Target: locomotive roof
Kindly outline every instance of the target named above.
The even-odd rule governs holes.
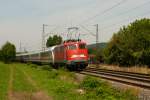
[[[83,43],[86,44],[86,42],[82,41],[70,41],[68,42],[64,42],[64,45],[75,44],[79,43]]]
[[[81,43],[85,43],[86,45],[86,42],[80,40],[78,41],[66,41],[62,44],[53,46],[48,48],[44,51],[34,51],[26,53],[17,54],[16,56],[22,56],[29,55],[36,54],[40,53],[54,50],[57,46],[58,47],[65,45],[74,44]]]
[[[53,46],[48,48],[44,51],[33,51],[26,53],[17,54],[16,56],[22,56],[35,54],[44,52],[51,51],[57,46]]]

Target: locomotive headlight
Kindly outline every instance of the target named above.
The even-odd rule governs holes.
[[[83,54],[79,54],[81,55],[72,55],[71,58],[82,57],[87,57]]]
[[[81,54],[80,57],[85,57],[85,55],[83,54]]]
[[[77,55],[72,55],[71,58],[75,58],[79,56]]]

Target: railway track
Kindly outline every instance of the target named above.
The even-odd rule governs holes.
[[[150,75],[146,74],[133,73],[129,72],[120,71],[108,70],[104,69],[92,68],[87,68],[83,71],[79,73],[83,74],[90,75],[103,78],[103,79],[107,79],[108,80],[114,81],[125,84],[139,87],[147,89],[150,89]]]

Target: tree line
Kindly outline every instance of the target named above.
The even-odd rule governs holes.
[[[103,60],[104,63],[110,64],[114,64],[124,66],[128,66],[137,65],[141,66],[142,65],[146,65],[150,66],[150,19],[146,18],[142,18],[144,19],[137,20],[130,24],[126,26],[123,26],[118,32],[114,33],[113,37],[111,39],[108,43],[106,47],[102,50],[97,50],[97,52],[95,53],[98,60]]]

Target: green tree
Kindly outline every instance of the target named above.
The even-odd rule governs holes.
[[[47,38],[46,46],[49,47],[54,45],[53,39],[50,35],[48,39]]]
[[[0,49],[0,62],[2,59],[2,54]]]
[[[96,58],[99,63],[103,63],[104,62],[103,53],[103,48],[99,48],[99,50],[98,48],[94,54],[96,55]]]
[[[1,52],[2,60],[6,63],[13,62],[11,61],[15,60],[16,50],[15,46],[9,42],[6,42],[2,47]]]
[[[143,18],[145,19],[137,20],[127,26],[125,26],[119,30],[116,34],[114,34],[112,38],[108,44],[104,51],[104,56],[105,62],[113,64],[124,65],[128,66],[133,65],[150,65],[150,60],[147,59],[150,59],[150,19],[149,19]]]
[[[62,43],[62,37],[57,35],[52,36],[54,37],[50,36],[49,36],[48,40],[47,38],[46,46],[49,47],[56,45],[58,45]]]

